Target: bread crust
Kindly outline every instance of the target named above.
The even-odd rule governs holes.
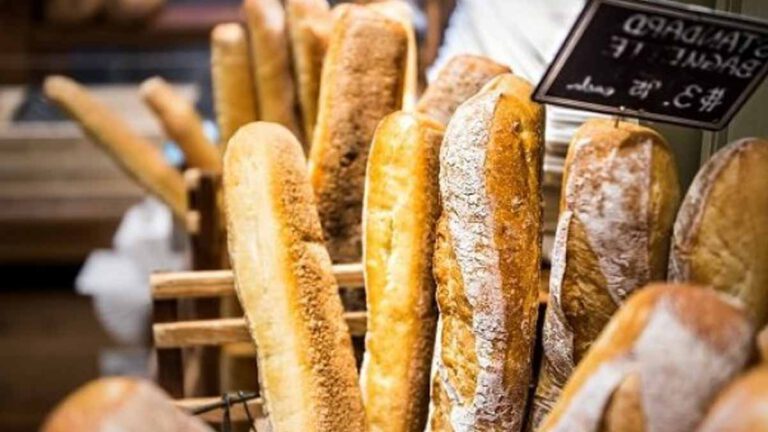
[[[474,95],[487,83],[493,78],[499,75],[511,72],[510,68],[483,56],[469,55],[459,55],[452,58],[440,71],[436,79],[429,85],[416,106],[416,111],[429,116],[446,126],[459,105]]]
[[[294,77],[298,91],[298,99],[301,109],[304,134],[304,147],[307,154],[311,143],[317,116],[321,74],[329,37],[332,29],[332,18],[327,0],[286,0],[286,9],[293,61]]]
[[[43,88],[46,96],[69,114],[82,128],[86,135],[107,152],[118,165],[148,191],[166,203],[179,220],[185,220],[187,208],[186,186],[182,175],[164,159],[159,149],[152,143],[132,130],[129,125],[105,105],[93,97],[83,86],[64,76],[51,76],[45,79]]]
[[[768,365],[763,364],[753,369],[730,384],[718,396],[698,430],[700,432],[716,432],[720,431],[737,432],[768,432],[768,393]]]
[[[743,302],[758,327],[764,326],[768,320],[768,241],[768,196],[765,192],[765,175],[768,170],[768,141],[756,138],[747,138],[732,143],[715,154],[700,170],[689,189],[675,221],[673,241],[669,265],[669,279],[675,281],[689,281],[710,286],[734,296]]]
[[[593,431],[600,425],[612,424],[606,419],[639,419],[634,424],[642,423],[644,430],[673,431],[692,430],[699,422],[713,396],[746,364],[752,348],[753,327],[739,305],[711,290],[699,286],[657,284],[638,290],[615,315],[570,378],[554,408],[539,430],[544,431]],[[638,379],[637,383],[627,389],[627,379]]]
[[[69,432],[73,431],[106,432],[114,431],[135,432],[151,431],[164,432],[212,432],[213,430],[200,420],[181,411],[172,404],[169,396],[149,381],[119,377],[101,378],[90,382],[76,390],[57,406],[48,417],[41,429],[42,432]]]
[[[532,370],[531,364],[538,309],[538,282],[541,254],[541,172],[544,118],[543,108],[529,99],[533,88],[527,82],[509,73],[498,77],[479,93],[458,108],[447,129],[440,155],[440,191],[444,210],[439,221],[434,263],[438,305],[440,309],[428,430],[518,430],[522,427]]]
[[[432,254],[435,237],[435,225],[440,212],[438,185],[439,151],[444,131],[440,124],[424,116],[402,112],[396,112],[384,118],[376,130],[368,163],[364,212],[364,262],[368,319],[365,354],[361,374],[361,384],[370,431],[405,432],[422,432],[426,421],[429,398],[429,374],[437,315],[434,299],[434,283],[432,275]]]
[[[306,170],[305,160],[300,144],[288,130],[274,123],[256,122],[241,128],[232,139],[225,155],[224,185],[230,259],[235,277],[235,286],[257,349],[261,389],[273,431],[364,431],[365,421],[352,347],[328,253],[324,246],[322,232]]]
[[[588,121],[579,128],[574,136],[566,159],[561,198],[561,211],[551,258],[550,299],[545,318],[543,340],[544,354],[532,417],[534,429],[552,407],[568,377],[619,306],[629,294],[651,281],[666,280],[666,265],[673,222],[680,197],[679,184],[673,154],[665,140],[652,129],[630,123],[596,119]]]
[[[335,24],[323,70],[317,123],[310,155],[309,172],[330,254],[334,262],[357,262],[362,255],[361,234],[362,205],[368,150],[377,124],[385,116],[401,108],[404,70],[407,58],[407,37],[403,28],[399,23],[365,7],[349,4]]]
[[[143,82],[140,87],[140,92],[145,102],[157,116],[164,130],[169,137],[174,140],[181,149],[189,166],[212,172],[221,172],[221,158],[219,152],[205,134],[203,127],[202,119],[192,104],[175,92],[171,85],[162,78],[155,76]]]
[[[223,155],[229,140],[240,127],[251,122],[258,120],[258,105],[246,31],[240,23],[226,23],[215,26],[211,34],[211,63],[212,85],[214,100],[214,107],[219,128],[220,146]]]
[[[278,123],[289,129],[299,138],[303,137],[295,114],[296,95],[292,75],[285,12],[280,0],[244,0],[243,5],[250,37],[251,56],[253,64],[254,82],[257,92],[260,120]]]

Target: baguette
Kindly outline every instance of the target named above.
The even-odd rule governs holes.
[[[104,7],[105,0],[79,0],[75,1],[69,0],[45,0],[43,13],[46,21],[56,24],[65,25],[75,25],[84,23],[92,19],[102,11]]]
[[[384,116],[400,109],[402,102],[404,69],[407,61],[407,34],[399,23],[363,6],[348,4],[335,24],[323,69],[318,116],[309,163],[310,180],[315,193],[329,251],[334,263],[359,262],[362,253],[361,234],[362,204],[368,151],[376,126]]]
[[[632,296],[611,320],[570,378],[554,408],[544,422],[541,431],[648,431],[667,432],[692,430],[701,420],[709,402],[728,381],[743,368],[751,352],[754,329],[740,305],[713,291],[699,286],[683,285],[653,285],[640,290]]]
[[[531,380],[533,348],[536,331],[541,254],[541,181],[544,117],[543,107],[529,100],[533,88],[528,83],[510,73],[496,78],[477,94],[459,107],[448,126],[440,154],[440,193],[443,209],[438,225],[433,267],[437,288],[437,301],[439,308],[438,338],[433,369],[432,394],[428,430],[439,431],[494,430],[519,431],[523,422]]]
[[[214,107],[219,128],[220,142],[220,147],[223,154],[230,139],[239,128],[259,118],[257,106],[256,90],[253,82],[248,42],[245,30],[239,23],[226,23],[217,25],[211,33],[211,64],[212,86],[214,98]]]
[[[410,5],[405,0],[383,0],[369,3],[367,6],[375,11],[383,14],[401,23],[406,32],[408,39],[408,46],[407,63],[404,72],[405,74],[402,109],[406,111],[412,111],[415,106],[418,94],[418,49],[415,31],[413,21],[413,12]]]
[[[125,122],[105,105],[96,99],[83,87],[71,79],[61,76],[51,76],[45,79],[44,90],[46,97],[53,101],[78,122],[86,134],[106,151],[118,165],[148,191],[169,205],[174,215],[181,220],[185,220],[187,208],[186,186],[183,177],[175,168],[165,161],[161,152],[153,143],[135,133]]]
[[[226,152],[223,178],[230,259],[234,274],[236,291],[245,312],[248,328],[257,348],[261,394],[264,399],[273,432],[352,431],[365,431],[365,418],[349,332],[343,317],[343,309],[332,272],[330,258],[323,244],[322,232],[310,185],[306,176],[306,163],[300,144],[288,130],[277,124],[258,122],[242,127],[232,139]]]
[[[630,123],[607,120],[589,120],[576,131],[569,148],[564,171],[559,222],[552,254],[549,302],[544,323],[543,346],[544,352],[532,417],[532,427],[536,427],[555,403],[566,380],[616,310],[629,294],[650,282],[665,280],[672,227],[680,197],[679,183],[673,153],[664,139],[652,129]]]
[[[768,432],[768,375],[768,364],[757,367],[728,385],[722,393],[718,396],[698,430],[700,432]]]
[[[291,70],[288,37],[286,26],[285,12],[279,0],[244,0],[243,6],[247,20],[247,25],[250,35],[251,50],[253,62],[254,84],[257,91],[258,106],[261,120],[278,123],[286,127],[298,137],[302,137],[295,114],[295,93]]]
[[[86,384],[70,395],[53,410],[41,428],[41,432],[112,432],[116,431],[125,432],[214,432],[205,423],[193,416],[187,414],[175,407],[167,394],[148,381],[121,377],[112,377],[99,379]]]
[[[451,59],[440,71],[435,81],[429,85],[416,106],[416,111],[431,117],[443,124],[447,125],[456,108],[462,103],[477,93],[485,84],[498,75],[511,72],[509,68],[483,56],[465,55],[459,55]]]
[[[429,403],[429,374],[437,315],[434,303],[434,282],[432,276],[432,256],[436,221],[440,211],[438,187],[439,151],[443,133],[442,126],[427,117],[400,112],[385,117],[376,130],[368,163],[364,209],[364,265],[368,320],[366,346],[361,375],[361,384],[370,431],[393,432],[423,432]]]
[[[113,21],[125,24],[132,24],[139,23],[148,19],[163,8],[167,0],[106,0],[106,14],[109,19]]]
[[[756,325],[762,328],[768,321],[768,233],[768,194],[765,190],[768,170],[768,141],[764,139],[748,138],[732,143],[715,154],[700,170],[689,189],[676,219],[669,268],[669,279],[675,281],[687,281],[710,286],[739,298],[745,305]]]
[[[184,154],[187,163],[190,167],[197,168],[212,172],[221,172],[221,158],[217,149],[205,134],[202,119],[192,104],[175,92],[171,85],[160,77],[153,77],[141,83],[140,92],[145,102],[158,118],[167,135],[176,142]]]
[[[305,151],[308,152],[317,118],[318,102],[322,67],[332,27],[332,17],[327,0],[286,0],[286,9],[293,61],[294,75],[298,90],[298,98],[301,110],[305,137]]]

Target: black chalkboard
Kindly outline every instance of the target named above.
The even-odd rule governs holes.
[[[736,15],[719,13],[706,9],[683,6],[676,3],[645,0],[590,0],[535,91],[534,101],[612,114],[629,116],[714,130],[723,129],[764,78],[768,69],[768,23]]]

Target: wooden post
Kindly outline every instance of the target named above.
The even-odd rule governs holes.
[[[177,348],[156,348],[157,362],[157,381],[160,386],[174,398],[179,398],[183,397],[183,376],[182,353],[181,349]],[[178,318],[178,305],[176,299],[158,299],[153,302],[153,323],[177,322]]]

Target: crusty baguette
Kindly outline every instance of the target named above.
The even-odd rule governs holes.
[[[418,92],[418,50],[415,31],[413,21],[413,12],[410,5],[404,0],[383,0],[369,3],[368,7],[374,10],[400,22],[405,30],[408,38],[408,52],[407,63],[404,73],[405,73],[402,110],[409,111],[414,109],[417,100]]]
[[[244,0],[243,4],[250,36],[251,57],[253,62],[254,84],[256,88],[260,119],[266,121],[278,123],[289,129],[298,137],[303,137],[300,133],[295,111],[295,90],[292,76],[287,29],[284,9],[279,0]]]
[[[45,0],[43,12],[46,21],[56,24],[71,25],[81,24],[93,18],[103,10],[105,0]]]
[[[336,21],[323,69],[317,123],[310,155],[309,171],[330,253],[334,262],[357,262],[362,255],[361,236],[362,203],[368,151],[376,126],[384,116],[400,109],[402,100],[404,70],[407,60],[407,35],[401,24],[363,6],[346,5],[343,15]]]
[[[182,220],[186,217],[187,205],[186,187],[183,177],[175,168],[165,161],[161,152],[153,143],[135,133],[126,122],[95,98],[83,87],[71,79],[61,76],[50,76],[44,81],[44,94],[63,109],[80,124],[86,134],[99,145],[131,176],[148,191],[169,205],[175,216]]]
[[[294,77],[296,82],[299,103],[301,110],[305,138],[304,142],[307,153],[311,142],[317,117],[318,105],[322,67],[333,23],[331,14],[327,0],[286,0],[286,9],[293,61]]]
[[[257,351],[261,390],[274,432],[313,431],[365,431],[365,419],[351,342],[328,253],[324,246],[322,232],[306,170],[306,163],[300,143],[286,128],[272,123],[256,122],[241,128],[232,139],[225,154],[224,185],[229,250],[237,294],[244,311]]]
[[[762,365],[753,369],[727,386],[716,399],[697,432],[768,432],[768,365]]]
[[[651,129],[630,123],[610,120],[589,120],[576,131],[569,148],[564,171],[559,222],[552,254],[549,300],[544,326],[543,344],[544,352],[532,418],[532,427],[536,427],[556,401],[566,380],[618,307],[630,293],[650,282],[666,280],[666,271],[672,227],[680,198],[679,183],[673,154],[663,137]]]
[[[215,26],[211,34],[211,74],[214,99],[214,107],[219,128],[221,153],[223,153],[229,140],[239,128],[251,122],[258,120],[258,104],[253,79],[247,36],[244,28],[238,23],[225,23]]]
[[[219,172],[221,168],[221,157],[218,150],[205,134],[202,119],[191,102],[175,92],[171,85],[162,78],[155,76],[141,83],[140,92],[145,102],[158,118],[165,132],[181,149],[189,166],[212,172]]]
[[[365,353],[361,375],[361,385],[370,431],[391,432],[423,432],[429,403],[429,380],[437,312],[434,303],[434,283],[432,275],[432,254],[435,237],[435,225],[440,212],[438,185],[439,153],[444,127],[427,116],[398,112],[385,117],[377,128],[371,147],[366,178],[364,213],[364,265],[368,319]]]
[[[570,378],[553,410],[545,420],[539,431],[600,431],[611,432],[638,431],[672,432],[692,430],[701,420],[708,405],[721,388],[743,368],[752,350],[753,328],[742,307],[724,296],[704,287],[685,285],[652,285],[639,290],[619,309]]]
[[[732,143],[715,154],[700,170],[689,189],[678,214],[675,224],[669,267],[669,279],[675,281],[687,281],[712,286],[721,291],[729,293],[743,301],[758,327],[764,326],[768,321],[768,232],[768,194],[766,190],[766,174],[768,170],[768,139],[748,138]]]
[[[88,383],[78,389],[58,405],[49,415],[41,429],[42,432],[143,432],[147,431],[160,432],[214,432],[204,422],[180,410],[173,405],[168,395],[149,381],[119,377],[99,379]]]
[[[428,430],[440,431],[467,430],[519,431],[523,423],[532,376],[532,360],[538,310],[538,293],[541,259],[541,179],[544,125],[544,108],[530,100],[532,86],[517,76],[504,74],[491,81],[484,89],[459,107],[447,128],[440,155],[440,193],[443,209],[438,225],[433,267],[437,286],[437,302],[440,310],[432,386],[432,397]]]
[[[472,55],[459,55],[451,59],[440,71],[436,79],[429,85],[416,106],[416,111],[429,116],[445,125],[447,125],[456,108],[462,103],[474,95],[488,82],[494,77],[511,71],[508,67],[497,63],[485,57]]]

